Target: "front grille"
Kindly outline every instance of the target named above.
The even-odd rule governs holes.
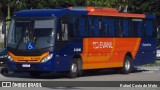
[[[14,55],[19,56],[39,56],[43,54],[45,52],[12,52]]]
[[[38,60],[17,60],[20,62],[38,62]]]

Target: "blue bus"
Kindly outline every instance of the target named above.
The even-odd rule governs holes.
[[[7,68],[13,71],[26,72],[30,73],[31,76],[35,77],[39,76],[42,72],[67,72],[68,77],[74,78],[82,74],[82,70],[90,70],[110,68],[117,68],[123,73],[127,74],[131,71],[133,66],[146,64],[155,62],[156,58],[156,42],[157,38],[156,23],[156,17],[153,15],[138,14],[126,13],[122,13],[115,9],[111,8],[105,8],[83,7],[71,7],[64,9],[44,9],[26,10],[18,11],[13,15],[9,32],[8,37],[7,49],[8,51],[8,61]]]

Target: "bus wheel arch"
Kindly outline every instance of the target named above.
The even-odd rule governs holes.
[[[128,52],[124,55],[127,56],[131,57],[132,61],[133,60],[132,53],[130,52]]]
[[[68,74],[68,77],[71,78],[76,78],[77,76],[81,76],[82,74],[82,59],[80,55],[77,55],[73,56],[73,57],[71,61],[70,70]]]
[[[132,54],[129,52],[128,51],[124,57],[123,66],[121,69],[121,73],[125,74],[129,74],[131,72],[133,67],[132,63],[133,57],[132,59]]]

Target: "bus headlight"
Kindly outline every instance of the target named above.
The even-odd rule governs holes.
[[[13,58],[12,57],[8,55],[8,57],[9,61],[13,61]]]
[[[52,58],[53,54],[49,54],[49,55],[43,58],[41,62],[43,63],[46,62]]]

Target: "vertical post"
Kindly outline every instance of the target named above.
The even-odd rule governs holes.
[[[4,42],[3,40],[4,49],[6,46],[6,19],[2,18],[2,34],[4,34],[4,39],[3,37]]]
[[[10,24],[11,15],[10,10],[10,5],[8,5],[8,9],[7,22],[7,30],[9,28]]]
[[[6,48],[6,19],[3,19],[3,28],[4,40],[4,48]]]
[[[11,15],[10,11],[11,13],[10,9],[10,5],[8,3],[7,12],[7,16],[6,20],[4,20],[5,31],[4,34],[4,46],[6,49],[7,43],[7,33],[9,29],[11,21],[10,22],[11,16]]]

